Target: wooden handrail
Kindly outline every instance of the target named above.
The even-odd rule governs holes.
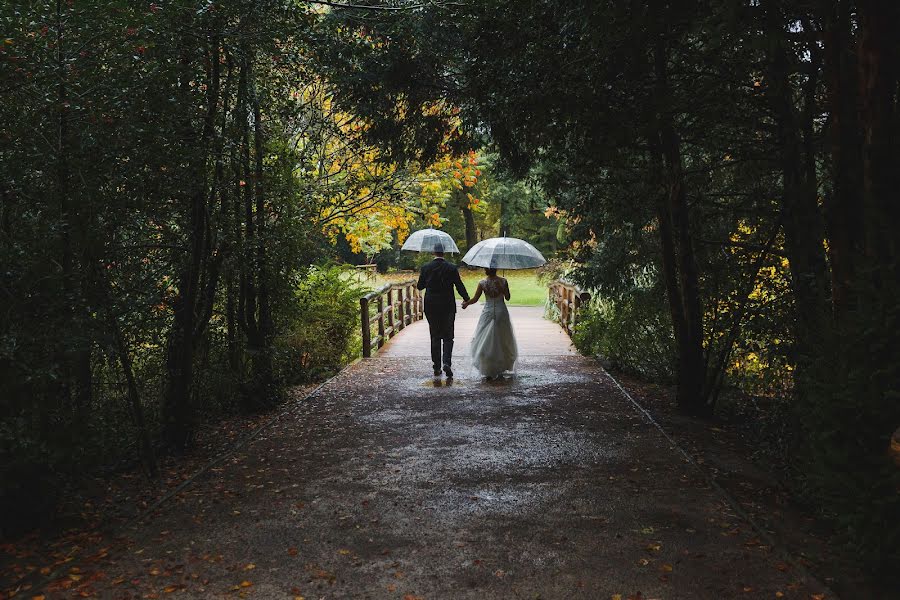
[[[573,333],[578,321],[578,314],[583,304],[589,302],[591,294],[564,280],[553,280],[548,287],[549,301],[557,306],[559,313],[559,320],[560,324],[570,337]]]
[[[397,333],[410,324],[423,318],[424,312],[422,293],[416,288],[416,279],[397,283],[387,284],[376,290],[367,294],[360,299],[360,306],[362,342],[362,356],[367,359]],[[376,334],[373,339],[372,330],[373,321],[376,326]],[[373,315],[371,308],[373,303],[376,309]]]

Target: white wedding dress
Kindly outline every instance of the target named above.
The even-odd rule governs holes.
[[[486,278],[479,283],[484,293],[486,300],[473,336],[470,349],[473,365],[483,376],[493,378],[514,369],[518,354],[517,346],[508,309],[505,303],[504,294],[507,284],[505,279],[499,278]]]

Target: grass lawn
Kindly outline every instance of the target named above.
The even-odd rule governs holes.
[[[536,306],[543,305],[547,298],[547,287],[539,282],[535,270],[516,270],[500,271],[498,274],[508,279],[511,295],[510,305],[519,305]],[[379,274],[373,279],[366,283],[373,288],[377,288],[387,283],[399,282],[417,278],[418,273],[408,271],[383,274]],[[461,269],[463,281],[470,295],[474,294],[478,282],[485,277],[484,271],[480,269]]]

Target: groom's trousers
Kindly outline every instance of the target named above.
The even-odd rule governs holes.
[[[437,310],[429,310],[426,305],[425,315],[428,322],[431,344],[431,356],[435,372],[443,368],[448,369],[452,367],[452,354],[454,339],[455,311]]]

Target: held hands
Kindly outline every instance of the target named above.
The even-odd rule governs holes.
[[[461,306],[464,311],[472,302],[471,301],[471,300],[466,300],[462,302]]]

